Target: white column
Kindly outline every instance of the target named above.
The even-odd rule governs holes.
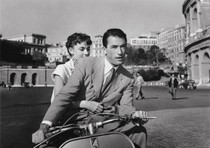
[[[203,57],[203,53],[200,49],[198,52],[199,58],[199,84],[202,84],[203,83],[203,79],[202,66]]]
[[[193,27],[194,29],[193,24],[193,10],[191,6],[190,8],[190,12],[189,10],[190,15],[189,20],[190,18],[190,34],[193,33]]]
[[[197,17],[198,29],[201,29],[201,4],[200,3],[202,2],[198,1],[197,4]]]
[[[194,80],[195,78],[194,70],[195,66],[194,67],[195,59],[195,54],[193,53],[191,53],[191,72],[192,78],[190,79]]]

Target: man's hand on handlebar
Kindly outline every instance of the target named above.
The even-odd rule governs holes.
[[[144,111],[135,111],[132,115],[133,118],[137,118],[138,119],[139,117],[141,124],[147,123],[145,122],[148,122],[149,118],[148,120],[148,113]]]
[[[48,131],[50,127],[48,126],[50,125],[45,124],[41,124],[39,129],[34,133],[32,135],[32,142],[36,144],[39,143],[45,139],[45,135]]]

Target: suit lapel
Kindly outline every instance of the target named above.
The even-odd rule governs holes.
[[[93,83],[97,99],[100,95],[100,93],[102,88],[104,76],[104,60],[105,62],[104,58],[99,58],[99,60],[96,60],[95,67],[94,65],[93,72]]]
[[[119,88],[122,81],[122,76],[120,70],[121,67],[119,67],[116,72],[115,75],[115,76],[110,89],[110,93],[114,92],[115,90]]]

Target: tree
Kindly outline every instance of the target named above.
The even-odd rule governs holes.
[[[0,40],[1,52],[1,58],[0,56],[1,61],[11,62],[15,63],[24,64],[32,64],[32,56],[27,54],[26,56],[23,52],[24,50],[23,44],[22,46],[23,43],[22,42],[18,42],[6,40]]]
[[[35,51],[32,56],[33,58],[34,64],[38,66],[45,65],[45,62],[48,60],[46,55],[38,51]]]
[[[160,50],[158,46],[155,45],[151,46],[150,50],[145,51],[143,48],[140,48],[136,49],[129,45],[126,51],[126,57],[125,64],[128,65],[146,65],[148,64],[159,65],[160,61],[161,63],[167,61],[167,59],[164,53],[164,50],[163,52]]]

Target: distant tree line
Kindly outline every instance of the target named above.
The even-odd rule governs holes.
[[[160,65],[158,64],[163,63],[167,61],[168,61],[164,53],[164,50],[160,50],[158,46],[155,45],[151,46],[150,50],[145,51],[143,48],[138,48],[136,49],[129,45],[126,51],[126,56],[125,65]]]

